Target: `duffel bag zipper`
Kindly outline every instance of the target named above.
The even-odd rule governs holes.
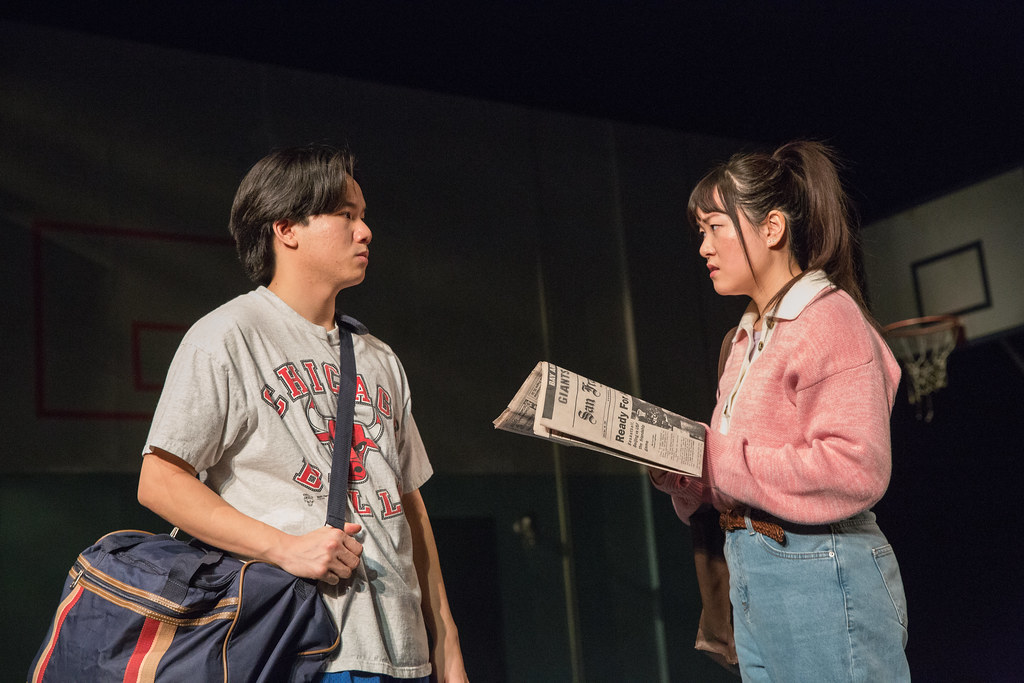
[[[72,570],[76,575],[72,583],[72,588],[81,582],[83,588],[112,603],[144,616],[183,626],[200,625],[219,620],[231,620],[235,618],[238,607],[238,598],[227,598],[219,601],[215,606],[201,605],[185,607],[172,602],[156,594],[131,587],[90,566],[80,558]],[[188,614],[202,612],[202,617],[189,617]]]

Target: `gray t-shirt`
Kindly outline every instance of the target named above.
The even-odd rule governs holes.
[[[223,305],[198,321],[187,333],[172,361],[144,451],[158,448],[178,456],[203,473],[205,483],[239,511],[296,536],[325,525],[339,379],[340,331],[327,331],[307,320],[262,286]],[[401,503],[401,494],[418,489],[433,473],[411,411],[410,393],[404,369],[390,347],[369,334],[353,334],[357,383],[349,478],[349,519],[364,526],[357,538],[364,544],[362,560],[353,579],[333,587],[321,582],[320,589],[341,631],[341,644],[327,671],[359,670],[405,678],[430,674],[428,643],[421,608],[421,595],[413,560],[412,536]]]

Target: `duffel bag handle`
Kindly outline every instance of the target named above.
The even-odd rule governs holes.
[[[191,552],[183,552],[175,560],[168,572],[167,580],[163,589],[160,593],[161,596],[177,604],[181,604],[185,599],[189,587],[195,575],[202,567],[215,564],[223,558],[223,553],[213,549],[198,548],[189,544],[183,544]]]
[[[197,572],[204,566],[216,564],[224,557],[223,552],[209,546],[199,546],[176,539],[172,536],[156,535],[147,532],[127,530],[108,534],[97,541],[100,552],[106,555],[113,555],[128,551],[143,543],[157,542],[162,543],[170,542],[179,545],[183,552],[178,552],[168,572],[164,587],[160,592],[161,596],[177,604],[181,604],[185,599],[188,588]]]
[[[108,533],[99,539],[96,544],[100,552],[106,555],[130,549],[154,536],[150,532],[129,530]]]

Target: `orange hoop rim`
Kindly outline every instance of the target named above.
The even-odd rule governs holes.
[[[926,316],[899,321],[890,324],[883,327],[883,334],[888,337],[905,337],[926,335],[947,330],[954,330],[956,337],[956,346],[962,345],[964,338],[964,328],[958,317],[951,315],[937,315],[933,316]]]

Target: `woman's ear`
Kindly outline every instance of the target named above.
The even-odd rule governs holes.
[[[769,247],[775,247],[784,244],[787,236],[787,220],[785,215],[777,209],[770,211],[764,223],[765,236],[766,242]]]

